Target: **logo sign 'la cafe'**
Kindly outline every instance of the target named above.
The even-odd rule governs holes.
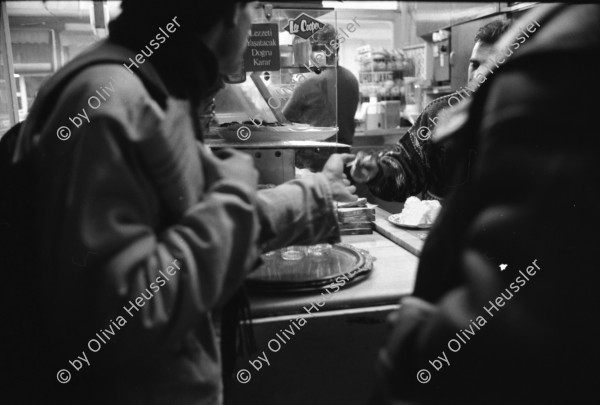
[[[304,39],[307,39],[313,35],[314,33],[323,29],[325,25],[317,20],[308,15],[302,12],[299,16],[294,19],[290,19],[288,23],[284,28],[288,32],[293,35],[296,35]]]

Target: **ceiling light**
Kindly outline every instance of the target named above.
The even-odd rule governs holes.
[[[323,7],[327,8],[344,9],[358,9],[381,10],[398,10],[398,1],[323,1]]]

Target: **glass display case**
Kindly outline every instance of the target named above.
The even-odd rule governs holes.
[[[261,177],[260,182],[264,185],[276,185],[296,177],[302,169],[319,171],[329,155],[334,152],[349,151],[350,146],[337,142],[337,75],[338,57],[337,52],[343,37],[337,30],[336,13],[335,9],[319,8],[306,8],[302,9],[280,8],[270,4],[260,3],[255,10],[247,48],[238,74],[226,77],[224,87],[216,96],[214,102],[214,118],[211,123],[206,143],[213,148],[228,146],[250,153],[254,158]]]

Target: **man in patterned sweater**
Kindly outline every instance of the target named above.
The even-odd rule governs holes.
[[[495,49],[494,45],[510,24],[506,21],[495,20],[478,29],[468,69],[468,86],[446,96],[437,99],[428,104],[413,125],[392,149],[375,155],[370,155],[362,151],[357,154],[356,162],[351,172],[353,180],[358,183],[365,183],[374,195],[385,200],[403,202],[410,196],[416,195],[423,199],[434,199],[441,200],[451,187],[448,184],[445,154],[444,148],[432,141],[432,135],[438,124],[447,120],[452,114],[452,107],[457,106],[461,100],[469,97],[483,82],[485,70],[490,70],[492,62],[490,57]]]

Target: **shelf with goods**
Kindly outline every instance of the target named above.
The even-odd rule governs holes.
[[[408,76],[414,75],[414,62],[400,50],[373,49],[368,45],[357,48],[357,59],[360,65],[359,72],[359,86],[362,104],[357,115],[358,127],[367,130],[376,130],[396,128],[401,124],[401,112],[405,102],[405,81]]]
[[[385,100],[400,100],[402,91],[402,76],[400,71],[359,71],[359,84],[361,92],[361,96],[366,102],[371,97],[376,96],[380,101]]]
[[[393,100],[397,100],[402,101],[404,92],[403,83],[404,77],[414,75],[414,63],[400,50],[372,49],[369,45],[365,45],[357,50],[357,58],[360,64],[359,77],[359,83],[362,100],[367,101],[372,97],[377,97],[378,101]]]

